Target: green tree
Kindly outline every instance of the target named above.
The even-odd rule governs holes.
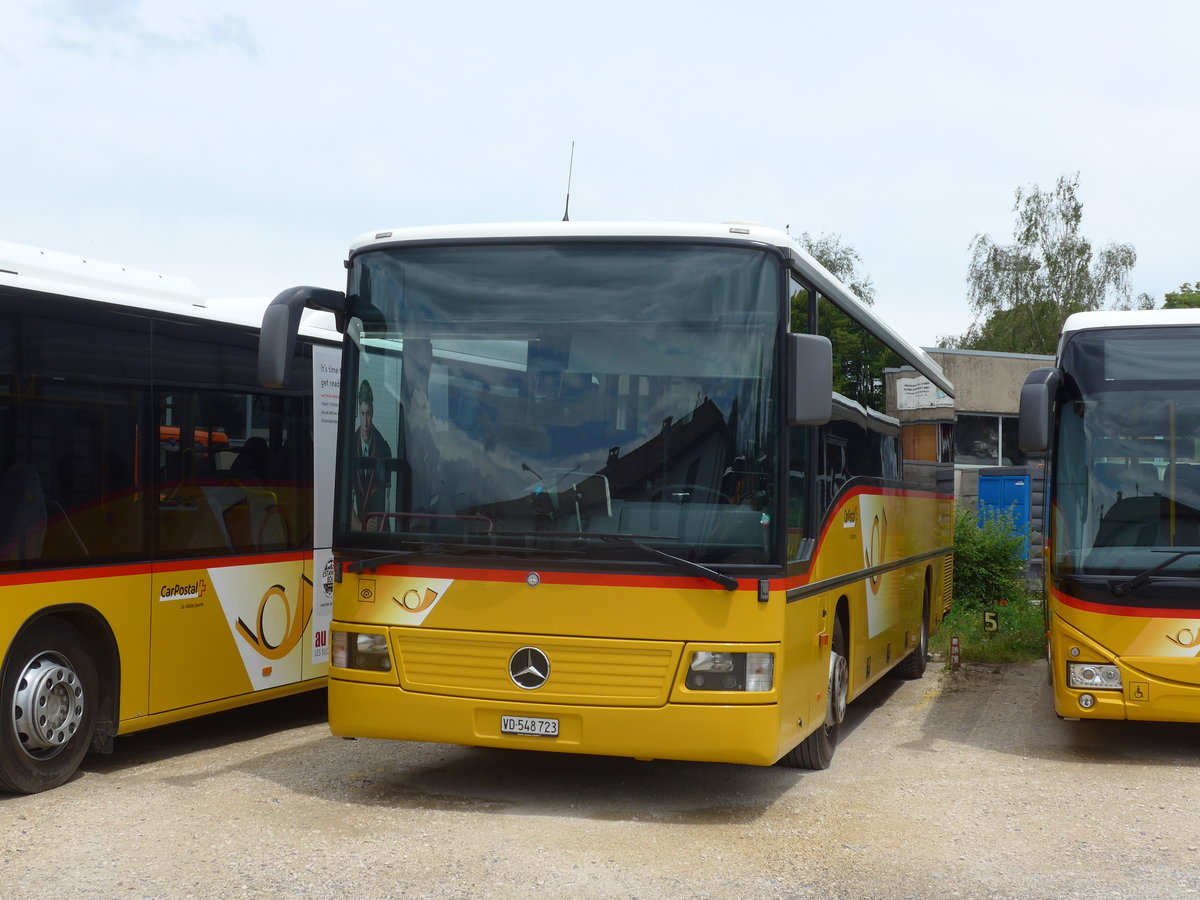
[[[978,234],[971,243],[971,259],[968,271],[968,299],[976,321],[963,336],[942,338],[939,344],[970,349],[1049,354],[1055,350],[1062,323],[1072,313],[1105,308],[1151,308],[1154,302],[1145,294],[1130,299],[1130,273],[1136,262],[1136,253],[1131,244],[1110,243],[1096,250],[1080,233],[1083,205],[1078,196],[1078,174],[1060,176],[1054,191],[1043,191],[1035,185],[1016,189],[1014,208],[1016,219],[1012,244],[1000,245],[987,234]]]
[[[875,289],[869,277],[861,271],[862,260],[857,251],[847,244],[843,243],[840,235],[821,235],[815,238],[804,231],[797,240],[803,248],[840,281],[854,292],[863,303],[873,307],[875,299]]]
[[[1200,281],[1194,285],[1187,283],[1182,284],[1176,292],[1167,292],[1164,297],[1163,309],[1200,308]]]
[[[856,323],[844,312],[824,298],[820,298],[818,306],[818,332],[830,338],[833,347],[834,387],[835,391],[868,407],[880,410],[885,408],[885,387],[881,375],[885,367],[899,365],[899,358],[876,338]],[[815,238],[804,232],[797,240],[812,256],[868,306],[874,305],[875,291],[870,278],[861,271],[861,257],[852,247],[844,243],[839,235],[822,235]],[[799,291],[791,297],[792,331],[807,331],[808,291]]]

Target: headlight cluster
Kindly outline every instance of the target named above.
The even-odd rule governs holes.
[[[333,630],[331,636],[331,664],[336,667],[382,672],[390,671],[392,667],[386,634],[376,633],[362,633]]]
[[[710,651],[695,651],[692,656],[686,681],[687,687],[693,690],[763,692],[771,691],[773,687],[773,674],[774,654],[763,652],[742,653]]]
[[[1068,662],[1068,683],[1071,688],[1107,690],[1122,690],[1122,680],[1119,668],[1115,665],[1094,663],[1082,663]]]

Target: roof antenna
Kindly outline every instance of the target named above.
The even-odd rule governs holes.
[[[569,168],[565,207],[562,221],[566,222],[569,221],[569,210],[570,188],[571,180],[573,169],[573,159],[575,142],[572,140]]]

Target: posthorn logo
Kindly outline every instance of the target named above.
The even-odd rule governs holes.
[[[550,662],[545,653],[534,647],[525,646],[519,649],[510,657],[509,666],[510,677],[515,684],[525,690],[531,690],[539,688],[547,682],[550,672]]]

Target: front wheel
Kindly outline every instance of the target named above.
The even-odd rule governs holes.
[[[61,785],[75,772],[91,744],[98,698],[98,680],[95,666],[78,631],[63,621],[45,621],[26,631],[10,648],[4,667],[0,688],[0,790],[28,795]]]
[[[845,639],[840,618],[835,618],[830,656],[826,717],[824,722],[795,748],[783,757],[782,762],[792,767],[821,770],[829,768],[838,741],[848,702],[848,663]]]

